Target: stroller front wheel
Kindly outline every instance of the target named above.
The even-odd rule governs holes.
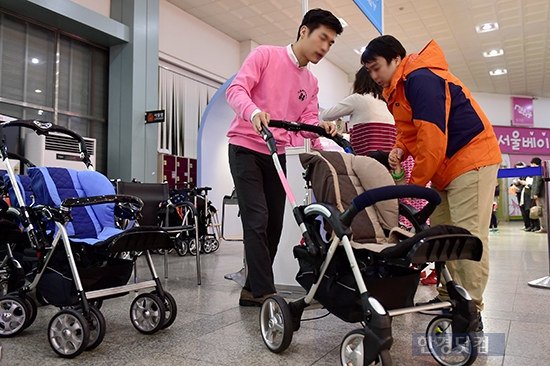
[[[293,325],[291,312],[287,302],[281,297],[281,296],[276,295],[269,297],[263,302],[260,313],[260,327],[263,340],[269,350],[275,353],[280,353],[287,349],[292,340],[293,332]]]
[[[37,307],[36,303],[31,297],[26,294],[21,294],[20,296],[25,302],[29,311],[27,319],[26,318],[25,324],[23,328],[24,329],[28,328],[35,320],[37,315]]]
[[[140,332],[144,334],[153,334],[162,328],[165,322],[165,315],[166,309],[159,297],[152,293],[143,293],[134,299],[131,305],[130,312],[131,321],[135,328]]]
[[[96,348],[100,345],[104,338],[106,331],[106,322],[104,316],[96,306],[92,305],[90,307],[90,313],[89,324],[90,334],[88,346],[86,348],[87,351],[92,350]]]
[[[343,340],[340,347],[340,357],[342,366],[364,366],[364,355],[363,342],[365,334],[363,329],[355,329],[347,334]],[[389,350],[382,350],[379,355],[378,362],[372,363],[371,365],[387,366],[392,365]]]
[[[0,337],[11,337],[16,335],[25,329],[31,312],[25,300],[17,296],[12,296],[8,295],[0,298]]]
[[[453,334],[452,315],[441,315],[434,318],[429,324],[426,331],[426,344],[432,356],[440,365],[447,366],[465,366],[473,364],[477,358],[476,349],[471,334]]]
[[[90,333],[88,323],[84,316],[74,309],[64,309],[56,314],[51,320],[48,327],[48,337],[50,345],[56,354],[62,357],[69,358],[73,358],[81,354],[86,348],[89,341]]]

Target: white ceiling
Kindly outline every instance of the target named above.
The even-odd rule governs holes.
[[[435,39],[444,51],[451,70],[471,91],[539,97],[550,97],[550,53],[549,0],[384,0],[384,34],[392,34],[402,42],[408,53],[419,52],[431,39]],[[239,41],[252,40],[260,44],[285,45],[295,41],[298,26],[301,22],[302,0],[167,0],[180,8]],[[309,8],[322,8],[332,11],[336,16],[341,17],[349,24],[326,57],[349,75],[353,75],[360,66],[359,57],[353,50],[363,47],[378,34],[374,28],[352,0],[309,0]],[[490,22],[498,22],[499,30],[478,34],[474,26]],[[486,59],[482,53],[492,49],[504,49],[504,55]],[[498,68],[507,68],[508,74],[490,77],[489,71]]]

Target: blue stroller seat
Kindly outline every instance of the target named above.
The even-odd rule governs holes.
[[[31,179],[29,176],[16,174],[15,178],[20,190],[23,194],[23,198],[26,206],[32,206],[34,202],[34,194],[31,188]],[[4,192],[7,192],[10,198],[10,204],[14,207],[19,207],[20,205],[17,199],[10,179],[6,171],[1,170],[0,175],[3,179]]]

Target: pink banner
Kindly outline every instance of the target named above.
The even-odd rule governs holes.
[[[499,142],[499,145],[502,153],[522,154],[543,155],[549,154],[550,150],[550,129],[529,128],[498,126],[493,126],[494,131]]]
[[[534,126],[533,109],[533,99],[529,98],[511,97],[512,115],[512,126]]]

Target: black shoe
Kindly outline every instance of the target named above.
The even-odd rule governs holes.
[[[451,312],[449,308],[442,308],[444,309],[440,309],[428,310],[420,311],[421,314],[430,315],[437,315],[450,314]],[[443,302],[437,295],[436,297],[429,301],[416,303],[415,306],[429,305],[433,304],[437,304]]]
[[[483,324],[481,313],[479,313],[479,322],[477,327],[475,331],[476,332],[483,332],[484,327]]]

